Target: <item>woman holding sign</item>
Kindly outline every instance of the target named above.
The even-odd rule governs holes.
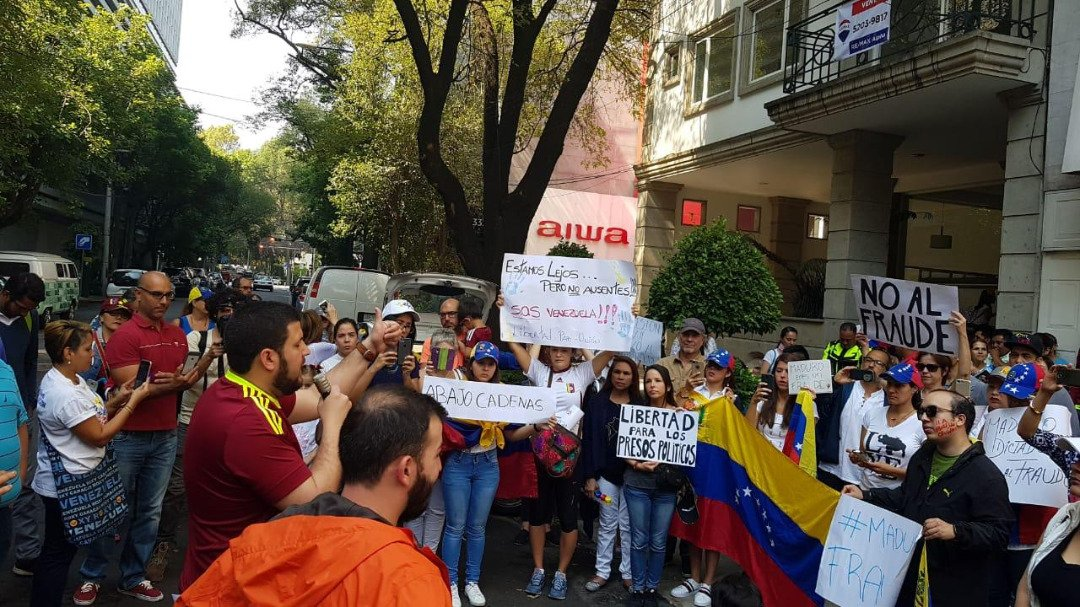
[[[771,382],[765,376],[752,397],[752,405],[747,408],[745,416],[752,426],[758,429],[765,438],[779,450],[783,450],[792,414],[796,406],[797,393],[789,393],[787,366],[789,362],[807,360],[801,353],[788,351],[780,355],[775,364]],[[818,417],[815,403],[815,418]]]

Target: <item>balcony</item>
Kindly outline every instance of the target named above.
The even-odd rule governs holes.
[[[837,8],[848,3],[844,0],[815,13],[787,28],[787,58],[783,86],[786,96],[766,105],[771,120],[784,127],[801,126],[800,130],[828,133],[851,127],[847,116],[841,115],[885,99],[906,96],[904,109],[931,110],[944,94],[951,101],[985,103],[1000,92],[1041,81],[1043,56],[1030,53],[1043,40],[1036,25],[1045,23],[1046,0],[891,0],[890,39],[886,44],[840,61],[835,60],[833,47]],[[862,126],[884,129],[888,125],[870,124]],[[933,87],[936,93],[924,94]],[[1037,3],[1042,12],[1036,15]]]

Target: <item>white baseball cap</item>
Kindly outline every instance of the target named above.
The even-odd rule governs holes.
[[[409,314],[413,316],[415,322],[420,322],[420,316],[415,310],[412,304],[406,300],[400,299],[389,301],[382,310],[382,314],[384,318],[405,314]]]

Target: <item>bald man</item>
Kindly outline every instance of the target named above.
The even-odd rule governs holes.
[[[112,442],[121,476],[126,487],[131,520],[130,530],[125,536],[119,563],[121,575],[117,588],[119,592],[146,601],[159,601],[165,596],[146,579],[146,567],[155,544],[163,499],[177,449],[177,397],[199,379],[197,368],[187,375],[180,373],[189,348],[182,329],[165,321],[165,315],[176,294],[167,275],[160,272],[146,272],[136,288],[135,313],[132,320],[121,326],[107,342],[105,359],[113,385],[121,385],[135,378],[141,361],[150,361],[151,395],[144,400]],[[84,582],[74,595],[76,604],[92,604],[108,572],[108,565],[115,549],[114,539],[110,535],[91,545],[80,571]]]

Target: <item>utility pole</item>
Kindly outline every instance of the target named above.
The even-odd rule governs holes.
[[[109,180],[106,187],[104,224],[103,229],[103,254],[101,262],[101,271],[100,276],[102,297],[106,295],[110,260],[110,239],[112,223],[112,213],[113,197],[112,182]]]

